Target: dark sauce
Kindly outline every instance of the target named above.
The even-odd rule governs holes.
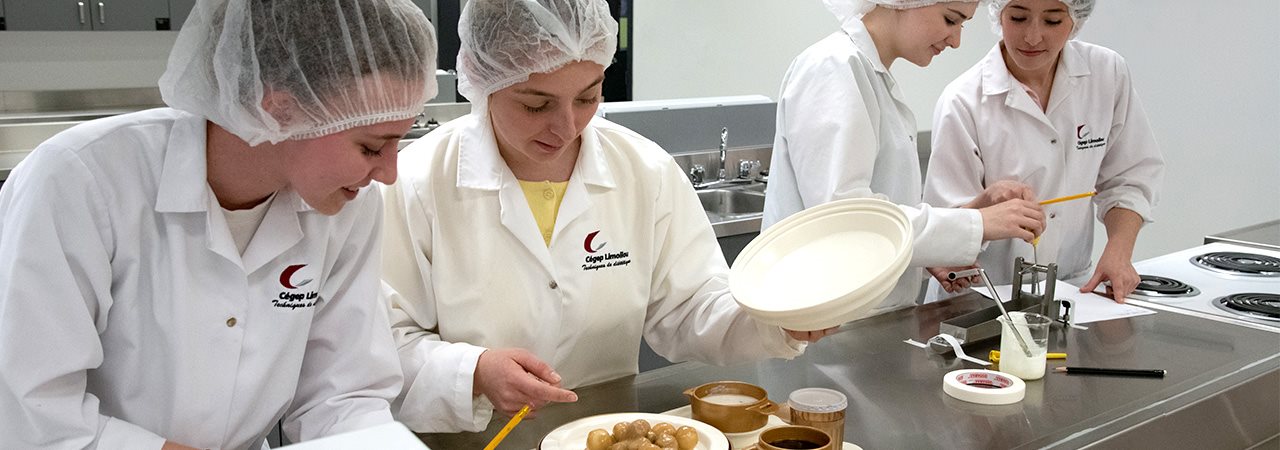
[[[821,447],[821,445],[810,441],[795,439],[784,439],[768,443],[772,446],[783,449],[798,449],[802,450],[807,449],[817,449]]]

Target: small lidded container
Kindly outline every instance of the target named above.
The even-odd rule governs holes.
[[[740,433],[760,429],[766,425],[769,415],[777,411],[779,406],[768,399],[766,391],[761,387],[747,383],[735,381],[718,381],[687,389],[684,393],[690,400],[692,418],[710,425],[725,433]]]
[[[790,423],[794,425],[810,426],[823,431],[830,436],[833,443],[844,443],[843,435],[845,422],[845,414],[848,404],[847,398],[843,393],[831,389],[819,388],[803,388],[792,392],[787,400],[790,411]]]

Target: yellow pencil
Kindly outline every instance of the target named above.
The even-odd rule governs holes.
[[[997,350],[991,350],[989,353],[989,360],[994,363],[998,363],[1000,359],[1000,352]],[[1067,359],[1067,354],[1065,353],[1046,353],[1046,359]]]
[[[1096,195],[1096,192],[1087,192],[1085,193],[1077,194],[1046,200],[1039,202],[1040,205],[1046,205],[1068,201],[1077,199],[1090,197]]]
[[[494,450],[497,446],[506,436],[522,419],[530,410],[530,405],[525,404],[486,446],[484,450]]]

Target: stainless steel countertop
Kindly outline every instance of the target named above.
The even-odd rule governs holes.
[[[1145,316],[1090,324],[1088,330],[1052,330],[1049,351],[1068,353],[1070,365],[1168,369],[1164,379],[1085,376],[1048,373],[1044,379],[1027,383],[1027,398],[1014,405],[986,406],[957,401],[942,392],[941,379],[948,371],[978,367],[947,356],[934,355],[901,342],[909,337],[920,341],[936,334],[940,321],[990,304],[973,293],[950,300],[898,311],[845,325],[841,331],[808,348],[805,354],[791,361],[772,360],[726,367],[684,363],[577,390],[579,403],[550,405],[516,427],[499,448],[532,449],[546,432],[574,419],[597,414],[632,411],[662,412],[688,404],[682,390],[715,380],[742,380],[763,386],[775,401],[784,401],[790,391],[804,387],[826,387],[845,392],[849,398],[845,439],[868,449],[897,448],[1077,448],[1088,445],[1121,449],[1139,441],[1145,448],[1168,442],[1179,448],[1245,448],[1280,434],[1280,334],[1165,312]],[[482,448],[508,419],[496,417],[484,433],[420,434],[426,445],[438,449]],[[966,352],[981,355],[999,346],[995,339],[970,345]],[[1050,366],[1065,365],[1059,361],[1050,361]]]
[[[1204,243],[1219,242],[1224,242],[1280,251],[1280,220],[1274,220],[1242,228],[1213,234],[1205,237]]]

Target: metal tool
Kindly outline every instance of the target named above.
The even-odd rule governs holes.
[[[1016,331],[1013,321],[1004,307],[1003,302],[986,273],[985,270],[979,269],[982,278],[998,307],[1002,316],[1012,331],[1018,342],[1021,349],[1029,359],[1033,356],[1031,351],[1022,334]]]
[[[1037,274],[1033,272],[1032,275],[1032,280],[1031,295],[1040,295],[1040,287]],[[1039,264],[1038,255],[1038,243],[1039,237],[1036,237],[1031,243],[1033,251],[1033,264],[1037,265]]]
[[[953,281],[957,279],[963,278],[967,278],[972,276],[979,275],[981,269],[977,268],[968,269],[959,271],[948,272],[947,277],[949,281]]]

